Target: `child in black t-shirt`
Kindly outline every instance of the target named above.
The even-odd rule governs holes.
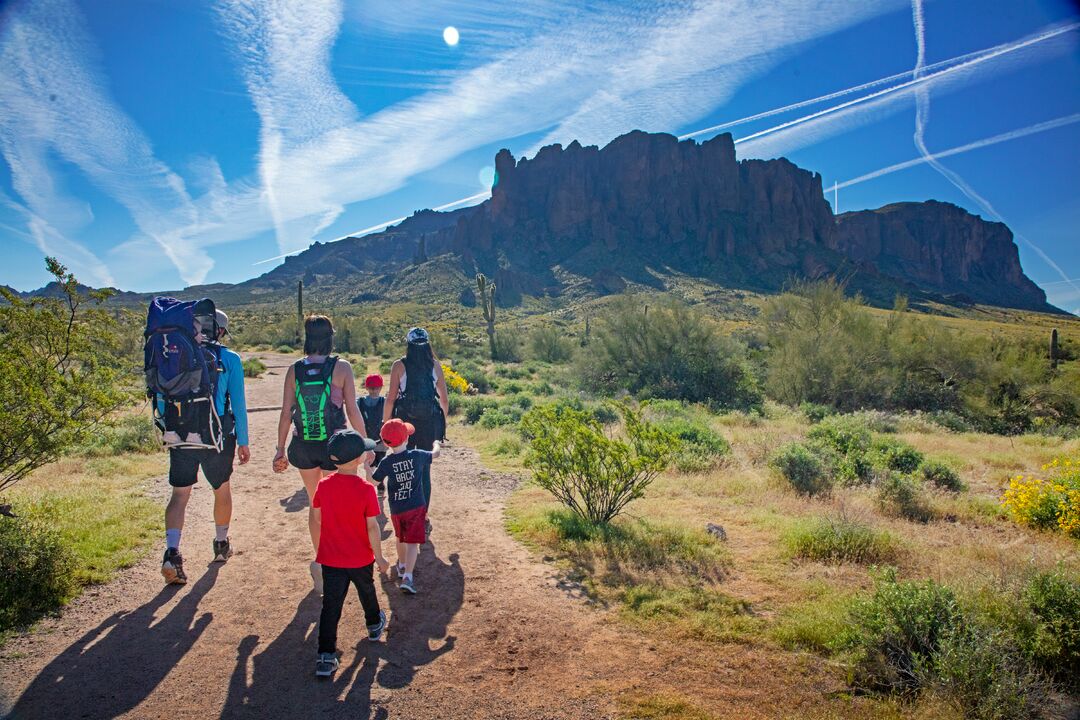
[[[380,434],[383,418],[385,399],[382,395],[383,379],[379,373],[368,374],[363,383],[368,394],[357,398],[357,405],[364,422],[367,436],[377,442],[373,461],[370,466],[376,468],[386,453],[387,447],[380,439]],[[385,495],[385,486],[384,482],[379,482],[377,487],[379,496]],[[373,478],[369,476],[369,481]]]
[[[423,479],[430,471],[431,460],[440,454],[440,444],[436,441],[431,451],[407,448],[408,438],[415,430],[413,425],[396,418],[382,425],[381,437],[391,451],[379,464],[373,475],[374,479],[379,482],[387,481],[387,497],[397,542],[399,588],[406,594],[416,594],[413,573],[420,546],[426,539],[426,521],[427,505]]]

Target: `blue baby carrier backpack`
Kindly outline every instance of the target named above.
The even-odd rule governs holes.
[[[162,444],[169,449],[210,449],[221,452],[223,442],[222,424],[215,407],[214,397],[221,364],[215,352],[217,334],[215,304],[209,299],[186,302],[163,296],[154,298],[149,306],[144,334],[144,368],[147,391],[153,409],[154,421],[162,435]]]

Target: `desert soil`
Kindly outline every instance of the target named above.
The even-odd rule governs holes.
[[[518,479],[483,470],[471,449],[452,445],[435,465],[430,542],[423,547],[416,575],[419,595],[404,597],[390,581],[382,580],[379,598],[390,619],[383,641],[368,643],[356,595],[348,597],[339,632],[341,667],[332,681],[317,681],[313,674],[320,597],[313,592],[307,565],[312,558],[306,519],[307,500],[297,472],[275,475],[270,468],[277,412],[251,413],[252,463],[237,467],[232,480],[235,508],[231,533],[237,553],[226,565],[211,564],[212,494],[201,480],[189,506],[182,547],[189,581],[186,586],[162,586],[159,549],[107,585],[90,588],[61,614],[0,647],[0,715],[11,718],[237,718],[600,718],[617,716],[625,698],[678,694],[721,718],[799,716],[839,687],[835,674],[813,659],[735,645],[701,645],[682,639],[640,634],[613,620],[613,611],[591,605],[551,567],[510,538],[503,528],[503,503]],[[271,373],[247,382],[250,407],[278,405],[286,356],[270,358]],[[164,499],[167,489],[163,478],[153,491]]]

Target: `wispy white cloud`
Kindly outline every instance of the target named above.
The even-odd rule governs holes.
[[[88,206],[66,194],[56,178],[61,176],[56,160],[62,160],[77,166],[93,183],[127,208],[141,232],[154,241],[188,281],[204,278],[212,263],[200,247],[183,239],[178,219],[194,222],[194,211],[182,179],[156,158],[148,140],[130,118],[115,105],[96,66],[96,52],[77,7],[65,0],[37,0],[9,4],[4,10],[0,43],[0,149],[11,168],[13,186],[29,214],[29,228],[44,252],[54,252],[98,282],[112,281],[111,274],[94,254],[73,239],[90,219]]]

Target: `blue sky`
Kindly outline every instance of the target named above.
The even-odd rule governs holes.
[[[550,142],[600,144],[634,128],[706,139],[723,130],[734,133],[739,157],[785,157],[823,175],[830,202],[837,182],[840,211],[936,197],[1006,223],[1015,231],[1024,268],[1058,306],[1080,310],[1080,14],[1068,0],[750,0],[575,3],[561,0],[521,0],[509,5],[471,0],[207,0],[33,0],[0,5],[0,224],[0,282],[28,290],[46,281],[42,255],[56,254],[87,283],[136,290],[175,289],[194,283],[243,280],[274,267],[264,260],[406,216],[416,209],[484,198],[495,152],[505,146],[521,157]],[[447,26],[459,31],[456,45],[443,39]]]

